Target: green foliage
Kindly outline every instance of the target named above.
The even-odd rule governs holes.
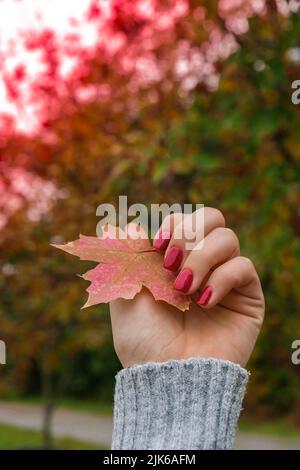
[[[38,449],[42,449],[43,445],[40,432],[30,430],[17,428],[12,426],[0,424],[0,433],[1,435],[0,450],[15,450]],[[95,450],[104,449],[105,447],[100,445],[98,446],[70,438],[62,438],[55,440],[55,448],[62,450]]]

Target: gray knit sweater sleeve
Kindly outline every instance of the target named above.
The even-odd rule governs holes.
[[[213,359],[193,358],[186,360],[173,360],[162,363],[151,363],[130,367],[119,372],[116,377],[113,441],[111,449],[169,449],[185,450],[216,449],[228,449],[232,447],[248,377],[247,371],[238,365],[227,361]]]

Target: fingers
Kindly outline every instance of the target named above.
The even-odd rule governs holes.
[[[200,248],[200,244],[204,237],[215,228],[225,226],[225,221],[221,212],[213,208],[206,207],[200,209],[192,214],[173,214],[165,219],[154,241],[154,247],[160,251],[166,250],[164,261],[165,268],[174,271],[178,270],[192,249]]]
[[[247,257],[238,256],[217,267],[211,274],[207,280],[205,288],[200,293],[196,301],[197,304],[203,308],[211,308],[222,302],[222,301],[231,291],[233,296],[232,303],[235,307],[235,309],[238,308],[236,294],[241,294],[248,297],[252,302],[249,303],[249,312],[251,315],[251,308],[253,308],[253,312],[257,311],[257,306],[254,299],[259,299],[258,292],[261,292],[261,288],[259,279],[253,263]],[[231,299],[228,297],[226,307],[231,308]]]
[[[190,252],[184,262],[174,284],[174,288],[185,293],[190,294],[194,293],[201,285],[210,272],[218,266],[224,263],[230,259],[239,255],[240,253],[240,248],[238,238],[230,228],[218,227],[209,233],[204,239],[201,249],[195,249]]]
[[[256,303],[262,298],[259,278],[251,261],[247,258],[240,256],[240,247],[238,238],[232,230],[225,227],[225,220],[220,211],[212,208],[203,208],[192,214],[173,214],[165,219],[154,242],[154,247],[161,251],[165,250],[164,261],[164,267],[177,273],[173,288],[189,295],[195,294],[194,298],[197,304],[203,308],[209,309],[222,302],[224,306],[235,310],[239,294],[249,299],[249,311],[257,309]]]
[[[167,247],[170,241],[175,226],[182,222],[185,214],[179,213],[173,213],[175,214],[168,215],[163,221],[158,231],[154,237],[153,245],[156,250],[160,251],[164,251]]]

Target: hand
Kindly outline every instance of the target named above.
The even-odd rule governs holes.
[[[188,295],[192,294],[194,300],[188,311],[183,312],[163,302],[156,302],[148,291],[144,290],[132,300],[119,299],[111,302],[110,309],[115,350],[124,367],[149,362],[161,362],[173,359],[185,359],[193,357],[207,357],[227,360],[245,366],[250,356],[262,325],[264,314],[264,297],[257,273],[250,259],[241,256],[238,238],[233,231],[225,227],[225,220],[220,211],[212,208],[204,208],[204,226],[200,228],[204,235],[203,248],[186,249],[186,238],[182,236],[178,239],[178,234],[182,234],[184,228],[189,243],[188,229],[199,215],[199,211],[187,215],[173,214],[164,220],[154,244],[162,253],[166,249],[162,263],[177,274],[174,287]],[[161,235],[167,229],[168,238],[164,241]]]

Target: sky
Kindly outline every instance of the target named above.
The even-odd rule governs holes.
[[[37,73],[40,66],[39,57],[33,53],[28,54],[23,47],[21,41],[16,40],[20,34],[25,31],[32,30],[38,31],[48,27],[56,31],[59,35],[63,36],[70,32],[74,32],[74,28],[80,28],[81,43],[87,46],[92,46],[96,38],[96,33],[92,23],[88,23],[85,18],[85,14],[90,4],[90,0],[0,0],[0,52],[5,53],[11,46],[12,40],[15,41],[14,52],[14,56],[7,65],[10,67],[15,67],[17,63],[26,63],[32,74]],[[17,117],[20,130],[24,129],[26,125],[18,115],[18,112],[13,105],[8,101],[1,77],[0,72],[0,113],[9,113]],[[110,0],[101,0],[104,4]],[[76,21],[69,21],[72,19]]]
[[[24,28],[32,27],[39,28],[41,23],[49,25],[62,32],[68,27],[68,18],[71,16],[75,18],[80,19],[83,15],[89,2],[88,0],[75,0],[71,1],[53,0],[0,0],[0,30],[1,40],[6,40],[14,36],[15,32]],[[40,16],[36,17],[39,10]]]

